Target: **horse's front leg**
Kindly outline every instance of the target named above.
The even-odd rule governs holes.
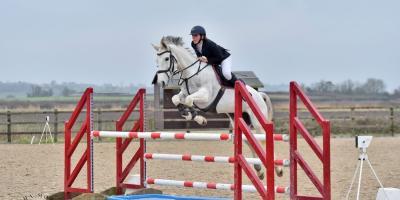
[[[207,89],[203,88],[201,88],[196,92],[192,94],[187,96],[185,99],[185,105],[189,107],[190,110],[194,120],[199,124],[202,125],[206,125],[207,123],[207,122],[206,118],[202,116],[197,114],[193,107],[195,102],[199,103],[208,102],[209,98],[209,93]]]
[[[196,122],[202,125],[206,124],[206,121],[200,119],[205,118],[202,116],[197,114],[197,112],[193,107],[189,107],[183,103],[185,103],[186,96],[182,91],[172,97],[172,101],[175,106],[177,107],[179,112],[181,116],[187,120],[197,119],[196,120]]]
[[[192,120],[192,115],[189,109],[185,104],[184,106],[186,96],[184,94],[181,90],[179,93],[173,96],[171,100],[172,100],[173,104],[177,107],[179,112],[181,116],[187,120]]]

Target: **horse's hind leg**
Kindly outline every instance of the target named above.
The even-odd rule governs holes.
[[[253,166],[260,180],[263,180],[264,178],[265,177],[263,168],[261,164],[254,164]],[[250,148],[252,153],[252,155],[255,159],[257,156],[257,155],[252,148]],[[248,144],[247,141],[246,143]]]
[[[261,164],[254,164],[253,166],[256,171],[257,175],[261,181],[262,179],[263,181],[265,174],[264,176],[264,171]],[[278,177],[282,177],[283,175],[283,168],[280,166],[274,165],[275,172]],[[252,152],[253,157],[257,157],[257,154],[252,150],[254,149],[250,148]],[[265,142],[263,142],[265,141],[261,142],[262,146],[265,146]],[[274,157],[275,159],[275,154]]]
[[[256,131],[255,133],[258,134],[264,134],[265,132],[262,128],[261,126],[255,118],[254,114],[250,113],[249,116],[251,124],[252,124]],[[259,180],[263,180],[264,176],[264,171],[262,165],[258,164],[254,164],[254,169],[256,170],[257,176],[261,179]],[[284,176],[283,175],[283,170],[281,166],[278,166],[274,165],[275,171],[278,177]],[[261,142],[261,147],[264,149],[266,146],[266,142],[264,141]],[[250,147],[253,157],[257,157],[257,156],[253,149]],[[275,154],[274,157],[273,159],[275,159]]]

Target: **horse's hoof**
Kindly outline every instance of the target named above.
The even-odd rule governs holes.
[[[207,125],[207,121],[206,118],[202,117],[204,116],[196,115],[198,116],[194,117],[194,119],[198,124],[203,126]]]
[[[190,112],[186,115],[182,115],[182,118],[183,116],[186,120],[190,121],[188,120],[192,120],[192,114]]]
[[[281,168],[279,169],[278,170],[277,168],[276,173],[278,177],[282,177],[283,175],[283,169]]]
[[[254,164],[254,169],[258,172],[262,170],[260,169],[262,169],[260,164]]]
[[[259,179],[262,180],[264,179],[264,173],[262,173],[258,175]]]
[[[277,171],[277,175],[278,177],[282,177],[283,175],[283,170],[282,170],[278,172]]]

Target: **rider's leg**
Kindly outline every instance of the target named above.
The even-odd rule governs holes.
[[[222,73],[226,80],[228,80],[228,81],[232,79],[231,67],[232,63],[231,56],[229,56],[229,57],[222,61],[221,65],[222,69]]]
[[[235,75],[231,72],[231,67],[232,63],[231,56],[230,56],[227,58],[221,63],[222,73],[226,80],[228,80],[228,81],[233,88],[235,83],[238,80],[244,83],[244,81],[240,79],[237,79]]]

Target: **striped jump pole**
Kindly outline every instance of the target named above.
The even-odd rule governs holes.
[[[146,182],[147,184],[152,185],[173,186],[180,187],[197,188],[206,189],[227,190],[233,191],[234,189],[234,185],[232,184],[217,183],[207,182],[182,181],[176,180],[160,179],[148,178],[147,177]],[[288,194],[289,192],[289,187],[275,186],[275,192],[277,193]],[[245,192],[257,192],[256,188],[252,185],[242,185],[242,190]]]
[[[138,138],[149,139],[172,140],[184,140],[205,141],[226,141],[233,140],[233,135],[228,133],[196,133],[162,132],[129,132],[107,131],[92,131],[93,137],[100,137],[123,138]],[[274,141],[288,141],[290,137],[286,134],[274,134]],[[255,138],[260,141],[265,141],[266,139],[264,134],[254,134]],[[243,140],[246,140],[244,136]]]
[[[235,158],[233,156],[229,157],[221,156],[208,156],[198,155],[182,154],[184,155],[178,154],[165,154],[149,153],[145,153],[144,156],[146,160],[172,160],[193,161],[207,162],[228,163],[233,163],[235,162]],[[278,160],[274,160],[274,162],[276,166],[280,166],[289,167],[290,161],[287,159],[276,159]],[[246,158],[246,161],[250,164],[262,164],[261,160],[257,158]]]

